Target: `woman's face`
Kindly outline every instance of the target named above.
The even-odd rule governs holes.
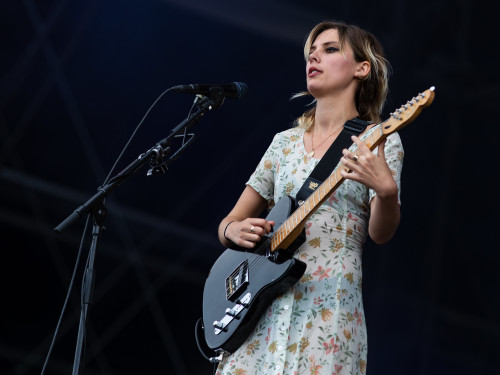
[[[311,47],[308,61],[306,65],[307,85],[308,91],[317,99],[323,96],[336,93],[341,92],[350,86],[358,84],[356,77],[359,73],[358,69],[362,63],[355,62],[352,49],[346,41],[343,47],[343,52],[340,52],[340,47],[338,31],[335,29],[328,29],[319,34]]]

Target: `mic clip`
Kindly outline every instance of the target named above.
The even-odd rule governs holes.
[[[196,94],[196,98],[202,99],[198,101],[200,102],[195,101],[195,103],[198,107],[199,108],[205,108],[209,110],[215,109],[219,109],[222,105],[224,102],[225,98],[222,94],[222,90],[220,88],[214,87],[214,89],[220,89],[218,90],[213,90],[218,92],[217,93],[213,95],[207,96],[200,94]]]
[[[150,176],[154,174],[161,174],[166,172],[167,168],[167,164],[164,159],[166,156],[170,154],[171,148],[168,141],[163,140],[150,150],[154,152],[149,159],[149,164],[151,168],[147,172],[147,176]]]

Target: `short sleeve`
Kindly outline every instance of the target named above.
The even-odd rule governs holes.
[[[280,134],[277,134],[264,154],[256,169],[250,177],[246,184],[250,186],[260,194],[263,198],[267,200],[270,209],[274,205],[274,192],[275,180],[279,166],[279,157],[278,153],[280,140]]]
[[[400,194],[401,190],[401,177],[403,162],[404,155],[404,151],[401,139],[398,133],[393,133],[387,137],[386,143],[384,149],[386,160],[393,176],[397,184],[398,190],[398,202],[401,206]],[[376,196],[376,192],[369,188],[370,202]],[[378,152],[378,147],[373,150],[374,154]]]

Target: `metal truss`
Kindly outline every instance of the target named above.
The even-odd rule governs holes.
[[[36,117],[43,108],[50,93],[55,90],[61,98],[80,145],[78,152],[82,154],[96,184],[104,179],[106,168],[100,156],[65,68],[77,49],[82,37],[103,4],[96,0],[87,1],[83,12],[71,29],[66,43],[56,49],[51,38],[71,1],[54,1],[49,5],[29,0],[1,4],[3,17],[22,14],[23,20],[33,31],[31,38],[0,79],[0,181],[3,191],[15,192],[16,199],[24,201],[29,209],[23,212],[0,206],[0,220],[4,225],[44,240],[43,246],[63,291],[67,288],[71,272],[67,259],[67,247],[78,245],[79,237],[73,232],[56,237],[53,232],[54,215],[46,201],[63,200],[68,207],[83,202],[86,197],[84,192],[29,174],[22,156],[24,140],[36,124]],[[168,321],[161,295],[173,280],[179,280],[194,288],[201,288],[205,277],[190,263],[199,256],[198,247],[215,254],[219,249],[215,235],[178,223],[178,219],[188,216],[205,191],[211,188],[245,156],[259,138],[259,131],[243,138],[230,150],[233,157],[225,159],[220,168],[179,201],[166,217],[160,217],[119,203],[109,202],[116,238],[112,241],[103,243],[102,254],[117,261],[115,266],[100,280],[94,296],[95,304],[106,300],[124,279],[134,277],[139,290],[106,328],[98,331],[92,323],[88,328],[92,339],[87,352],[87,360],[95,364],[85,372],[91,374],[114,374],[113,364],[105,349],[145,308],[149,313],[173,374],[188,374],[190,366],[179,351],[178,338],[173,333],[176,322]],[[437,78],[436,71],[443,71],[445,65],[453,65],[448,70],[452,80],[443,81],[444,86],[437,89],[452,96],[455,89],[453,79],[476,69],[467,57],[474,49],[468,36],[474,27],[472,16],[472,2],[464,0],[455,2],[451,11],[449,2],[444,0],[422,2],[418,8],[410,1],[391,2],[391,11],[384,15],[382,11],[375,17],[363,15],[354,2],[341,2],[334,7],[328,2],[317,2],[316,7],[300,2],[268,1],[253,6],[246,3],[237,8],[234,1],[196,1],[164,0],[170,5],[183,8],[220,22],[300,47],[306,30],[318,20],[339,14],[345,20],[362,21],[374,26],[383,19],[394,27],[380,27],[385,43],[393,51],[406,44],[405,35],[419,32],[425,42],[430,43],[433,37],[425,27],[440,22],[440,31],[455,37],[449,43],[452,56],[437,53],[426,61],[416,80],[422,76]],[[458,110],[444,117],[450,136],[443,140],[444,155],[439,164],[443,170],[439,180],[442,184],[430,226],[432,230],[425,239],[427,272],[418,357],[412,368],[412,374],[432,374],[436,356],[443,356],[448,362],[462,361],[467,368],[491,374],[497,369],[488,363],[476,363],[477,356],[464,357],[461,350],[444,346],[439,328],[443,321],[466,330],[479,332],[483,342],[482,348],[497,348],[500,341],[500,327],[496,308],[484,302],[490,299],[476,277],[469,284],[484,313],[481,318],[443,305],[442,298],[448,284],[441,273],[447,262],[446,241],[442,231],[448,224],[452,202],[446,197],[456,176],[451,168],[465,139],[453,127],[466,128],[464,122],[468,115]],[[0,354],[11,372],[20,375],[35,373],[41,368],[52,334],[50,326],[32,348],[20,348],[0,339]],[[492,80],[473,90],[465,90],[457,105],[464,111],[467,103],[481,103],[490,111],[498,115],[499,86]],[[70,303],[73,310],[59,334],[62,340],[72,334],[79,318],[79,296],[74,294]],[[168,237],[185,244],[181,255],[168,253],[161,257],[153,251]],[[30,74],[39,62],[40,54],[51,72],[31,88]],[[71,360],[54,355],[49,367],[52,374],[67,373]],[[383,278],[390,255],[382,253],[373,266],[379,266],[374,272]],[[271,105],[270,112],[262,115],[262,128],[271,126],[267,119],[283,112],[283,108]],[[399,289],[376,288],[378,299],[389,299]],[[17,104],[17,95],[30,86],[30,100]],[[416,296],[406,296],[401,300],[409,306],[416,306],[422,301]],[[141,238],[134,235],[133,225],[139,225],[148,234]],[[462,248],[455,256],[465,264],[469,262]],[[498,136],[498,127],[490,126],[491,134]],[[279,13],[287,21],[274,22]],[[409,26],[421,25],[419,30],[404,29]],[[389,34],[388,29],[402,31]],[[433,46],[433,53],[442,47]],[[19,109],[12,114],[12,107]]]

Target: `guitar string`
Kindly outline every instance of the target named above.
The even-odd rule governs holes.
[[[277,230],[274,235],[270,237],[266,237],[266,240],[262,242],[259,246],[253,253],[259,255],[263,255],[267,250],[267,246],[283,227],[283,226],[292,216],[297,216],[298,211],[302,209],[303,206],[298,206],[293,212]],[[253,268],[260,264],[265,262],[269,258],[265,257],[259,257],[248,263],[248,269]],[[332,175],[336,172],[340,164],[333,170]],[[303,213],[308,215],[310,208],[309,211]],[[357,150],[357,147],[354,143],[353,145]],[[286,229],[283,233],[286,234]],[[310,207],[310,202],[309,205]],[[275,250],[278,251],[280,250]]]

